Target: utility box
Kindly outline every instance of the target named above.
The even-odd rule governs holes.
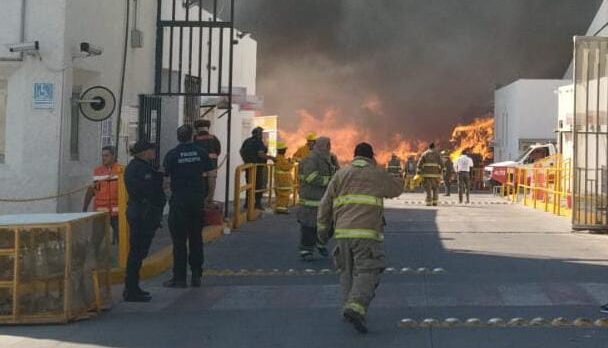
[[[111,306],[111,284],[110,280],[111,254],[109,216],[104,213],[77,213],[75,214],[37,214],[0,216],[0,324],[64,323],[89,317],[96,312]]]

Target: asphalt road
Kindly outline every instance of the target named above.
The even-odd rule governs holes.
[[[201,289],[169,290],[159,286],[167,275],[145,282],[145,288],[153,293],[153,302],[146,304],[122,303],[117,299],[114,307],[96,318],[63,326],[28,326],[0,327],[0,347],[339,347],[608,347],[608,328],[567,326],[511,327],[399,327],[401,320],[409,318],[419,323],[428,318],[438,319],[457,318],[461,321],[476,317],[483,323],[494,317],[508,321],[519,316],[528,320],[539,317],[551,320],[560,316],[571,320],[581,317],[595,320],[604,316],[598,310],[599,305],[608,300],[608,240],[603,236],[571,232],[568,219],[510,204],[489,195],[474,195],[472,205],[457,205],[452,197],[439,207],[429,209],[420,204],[421,194],[411,194],[386,202],[387,214],[386,245],[389,269],[384,276],[368,318],[370,334],[360,335],[339,318],[340,293],[336,274],[327,270],[332,268],[331,260],[321,259],[312,263],[302,263],[297,256],[298,228],[294,215],[286,216],[265,215],[261,220],[245,225],[206,248],[208,274]]]

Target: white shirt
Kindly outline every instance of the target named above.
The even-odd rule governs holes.
[[[473,168],[474,164],[473,160],[469,157],[465,155],[461,155],[454,164],[454,168],[456,172],[470,172],[471,168]]]

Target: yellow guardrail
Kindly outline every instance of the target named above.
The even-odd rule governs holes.
[[[232,225],[235,230],[245,222],[256,220],[259,214],[255,208],[255,193],[260,194],[267,195],[269,204],[272,200],[275,187],[274,175],[275,167],[273,163],[261,164],[256,164],[250,163],[238,166],[235,170],[233,204],[233,216]],[[298,200],[299,182],[297,163],[292,171],[293,181],[293,188],[291,200],[293,206]],[[266,180],[264,187],[260,189],[256,189],[258,180]],[[260,167],[264,168],[265,175],[260,179],[257,172]],[[245,194],[245,207],[243,212],[241,208],[242,201],[241,201],[243,193]],[[245,177],[245,184],[243,184],[243,177]]]
[[[118,176],[118,206],[119,210],[118,215],[118,266],[122,269],[126,269],[126,267],[129,249],[129,241],[130,231],[126,213],[127,209],[128,195],[125,184],[124,177],[124,171],[121,171]]]
[[[562,216],[571,216],[572,196],[572,169],[570,160],[564,160],[560,154],[536,162],[531,166],[522,166],[507,168],[506,181],[502,186],[502,195],[506,197],[514,203],[519,202],[531,207]]]

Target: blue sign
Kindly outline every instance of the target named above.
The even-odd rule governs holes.
[[[36,82],[33,86],[33,108],[38,109],[50,109],[54,108],[54,83],[40,83]]]

